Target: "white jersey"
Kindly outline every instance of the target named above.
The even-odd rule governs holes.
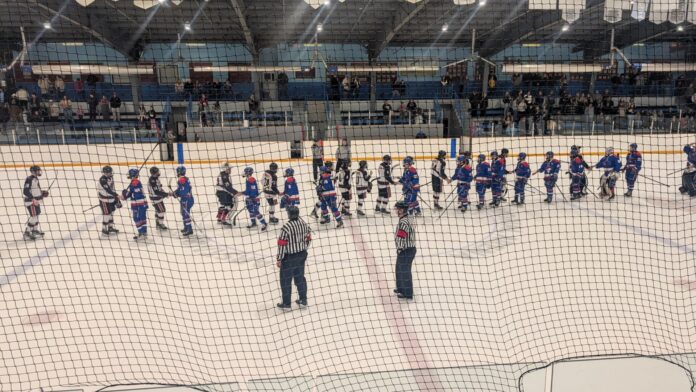
[[[378,189],[382,189],[389,188],[390,184],[394,184],[392,176],[392,170],[391,166],[387,163],[384,162],[379,165],[378,170],[378,176],[377,181],[378,185]]]
[[[119,195],[114,189],[114,184],[113,177],[102,176],[99,181],[98,190],[98,194],[100,201],[111,203],[118,199]]]
[[[351,172],[348,170],[340,170],[337,175],[337,185],[340,192],[346,192],[350,190],[351,186]]]
[[[367,189],[370,183],[371,176],[368,174],[366,170],[359,170],[355,172],[356,181],[355,179],[356,190],[362,190]]]
[[[434,177],[442,179],[447,179],[447,175],[445,173],[445,167],[446,165],[443,159],[436,159],[432,161],[431,168],[431,175]]]
[[[34,175],[30,175],[25,181],[23,192],[25,206],[31,206],[34,202],[35,199],[41,202],[43,198],[43,194],[42,190],[40,186],[38,177]]]

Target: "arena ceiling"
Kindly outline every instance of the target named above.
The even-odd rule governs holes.
[[[313,38],[319,23],[323,28],[318,37],[319,43],[348,43],[365,45],[373,57],[389,46],[471,47],[472,32],[476,31],[476,48],[482,56],[489,56],[517,43],[533,43],[554,42],[574,44],[589,57],[608,53],[612,27],[616,32],[616,46],[623,47],[642,42],[663,41],[693,42],[696,32],[691,24],[684,24],[682,32],[671,22],[659,24],[631,19],[625,10],[622,20],[613,24],[603,21],[604,1],[589,0],[579,19],[570,25],[566,32],[560,31],[566,23],[558,10],[528,10],[527,1],[507,0],[488,0],[485,5],[455,5],[452,0],[422,0],[416,4],[402,0],[335,0],[316,9],[299,0],[184,0],[178,5],[166,3],[145,10],[134,6],[133,0],[96,0],[85,8],[73,0],[2,0],[4,12],[0,13],[0,42],[16,45],[21,43],[20,27],[24,28],[28,41],[38,38],[42,42],[102,42],[127,54],[136,42],[175,42],[181,33],[183,42],[234,42],[246,44],[253,51],[283,43],[307,43]],[[51,21],[51,28],[47,30],[43,26],[46,21]],[[191,24],[191,32],[184,29],[186,22]]]

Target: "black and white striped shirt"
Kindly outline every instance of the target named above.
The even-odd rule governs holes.
[[[291,220],[284,224],[281,230],[278,240],[278,252],[277,259],[282,260],[284,256],[301,252],[306,251],[311,240],[311,228],[307,223],[300,219]]]
[[[400,218],[397,226],[395,236],[395,240],[397,251],[401,251],[408,248],[414,248],[416,245],[415,231],[412,218],[409,214],[401,218]]]

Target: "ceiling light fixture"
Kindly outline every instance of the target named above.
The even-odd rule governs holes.
[[[323,24],[318,24],[317,27],[317,32],[319,32],[323,31]]]
[[[485,6],[486,4],[486,0],[479,0],[479,6]]]
[[[52,28],[52,26],[50,22],[44,22],[43,25],[44,29],[48,29],[47,30]]]
[[[444,24],[442,27],[442,32],[446,32],[448,29],[448,24]]]
[[[185,31],[191,31],[191,26],[190,22],[185,22],[184,27]]]
[[[568,24],[566,24],[562,26],[561,31],[564,32],[568,31],[570,27]]]
[[[684,27],[680,25],[678,26],[677,27],[677,31],[682,32],[684,31]]]

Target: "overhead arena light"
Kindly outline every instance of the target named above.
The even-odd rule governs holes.
[[[326,0],[304,0],[308,5],[315,9],[317,9],[321,7],[323,5],[328,5]]]
[[[32,65],[32,70],[33,74],[48,75],[90,74],[97,74],[120,75],[124,76],[131,75],[150,75],[154,74],[152,65],[114,65],[110,66],[106,65],[79,65],[61,64],[59,65]]]
[[[76,2],[84,7],[88,6],[94,2],[96,0],[76,0]]]
[[[646,72],[696,72],[696,63],[641,63],[640,66],[641,71]]]
[[[52,26],[50,22],[44,22],[43,25],[44,29],[46,29],[47,30],[52,28]]]
[[[229,65],[227,66],[195,66],[193,69],[194,72],[301,72],[307,70],[302,66],[266,66],[262,65],[258,66],[248,65]],[[439,70],[439,65],[419,65],[409,66],[387,65],[384,66],[357,65],[353,66],[337,66],[337,72],[367,73],[374,72],[435,72]]]
[[[557,63],[542,63],[540,64],[504,64],[502,70],[505,73],[592,73],[601,72],[603,69],[602,65],[598,64],[579,64]]]
[[[184,25],[184,30],[187,31],[191,31],[191,26],[190,22],[185,22]]]

